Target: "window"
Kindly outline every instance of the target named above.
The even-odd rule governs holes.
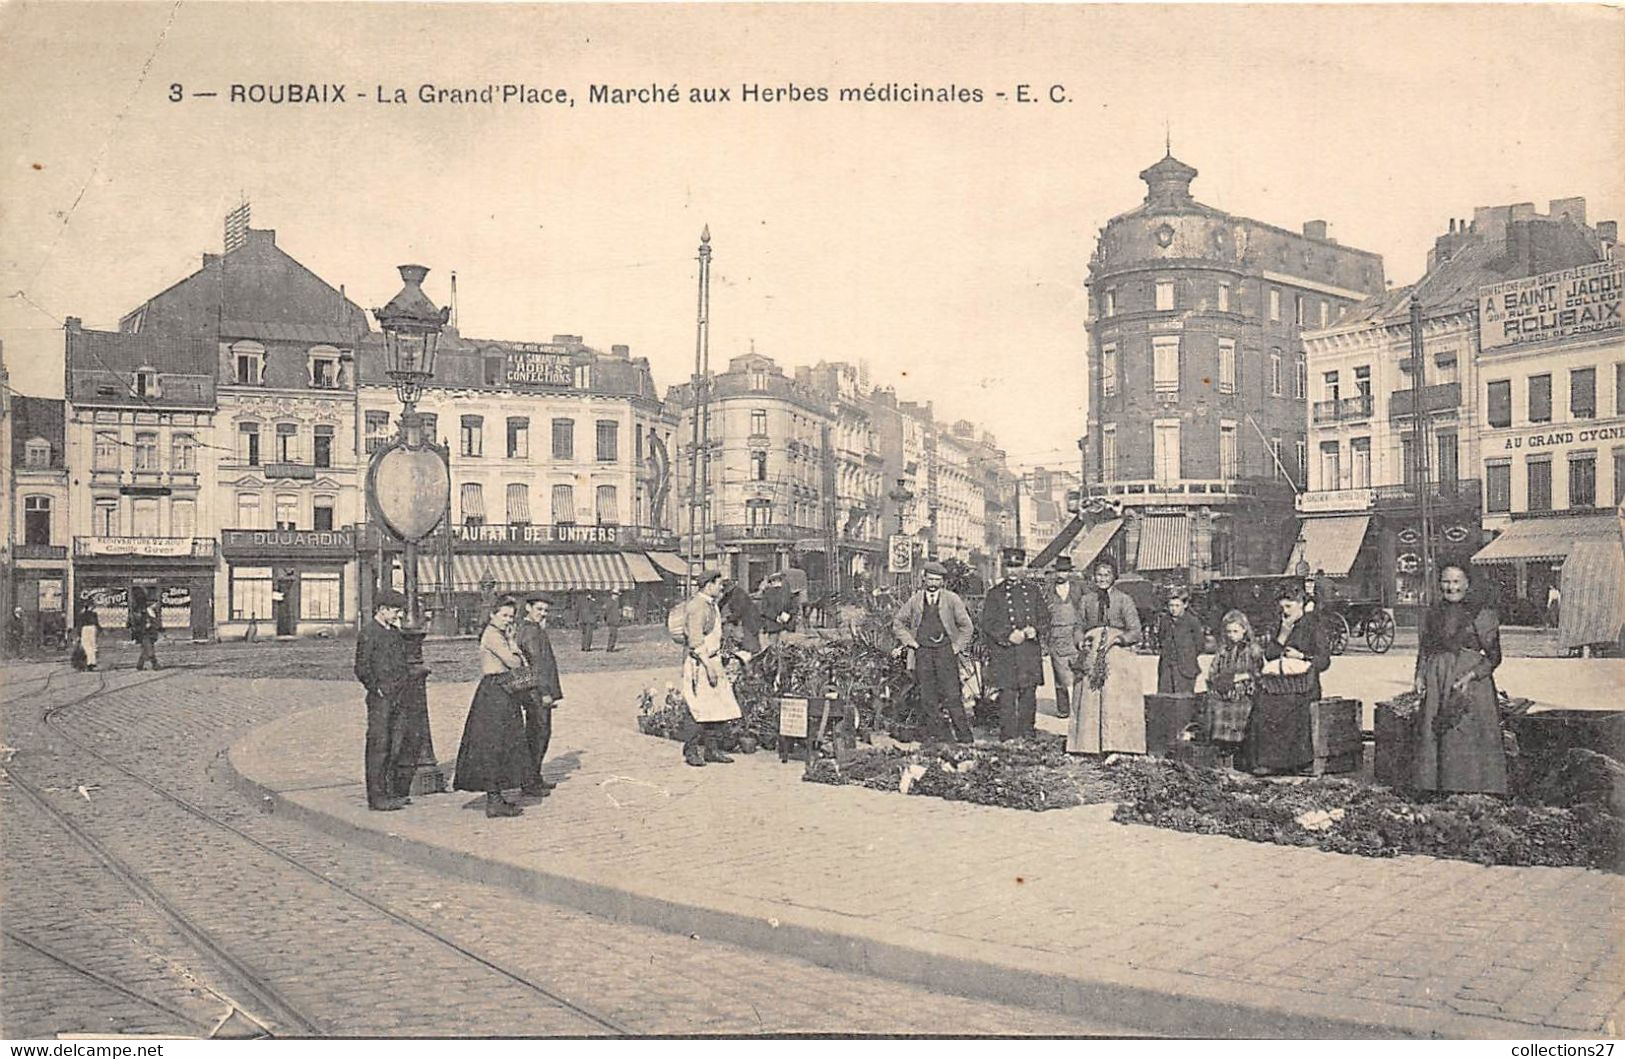
[[[1273,473],[1277,478],[1286,477],[1287,473],[1282,460],[1282,438],[1278,435],[1273,435],[1270,444],[1271,461],[1274,469]]]
[[[1552,420],[1552,377],[1549,373],[1529,377],[1528,408],[1529,421],[1533,423],[1546,423]]]
[[[94,504],[93,519],[93,534],[99,537],[113,537],[119,535],[119,507],[117,499],[97,499]]]
[[[260,496],[256,493],[238,493],[237,498],[237,527],[247,529],[255,529],[260,528]]]
[[[189,434],[180,433],[172,436],[171,470],[175,472],[196,472],[196,445],[195,438]]]
[[[506,421],[507,439],[507,459],[529,459],[529,421],[527,417],[508,417]]]
[[[313,388],[334,389],[341,386],[340,357],[338,350],[331,347],[320,346],[310,349],[308,361],[310,384]]]
[[[134,461],[133,470],[155,472],[160,469],[158,453],[158,437],[156,432],[142,432],[135,433]]]
[[[1117,437],[1115,424],[1107,424],[1102,427],[1101,460],[1101,474],[1103,479],[1112,480],[1116,478],[1117,472]]]
[[[1177,393],[1180,385],[1180,339],[1176,336],[1160,336],[1153,338],[1154,391],[1158,393]]]
[[[1158,483],[1171,483],[1180,479],[1180,426],[1178,421],[1157,420],[1154,424],[1154,476]]]
[[[251,422],[239,422],[237,455],[239,462],[252,466],[257,466],[261,463],[260,454],[260,424]]]
[[[299,462],[298,441],[298,428],[296,424],[286,423],[280,423],[275,425],[275,458],[274,462],[288,464]]]
[[[267,567],[246,567],[230,566],[230,591],[229,608],[231,620],[269,620],[272,616],[272,570]]]
[[[94,461],[94,470],[118,470],[121,465],[120,443],[116,431],[98,431],[95,436]]]
[[[759,392],[764,392],[767,388],[767,373],[764,371],[752,371],[750,374],[750,387],[752,391]]]
[[[1436,438],[1437,457],[1434,478],[1442,492],[1453,496],[1459,479],[1459,458],[1458,435],[1453,432],[1440,432]]]
[[[1273,322],[1279,322],[1281,319],[1281,294],[1279,290],[1273,288],[1268,291],[1268,306],[1269,320]]]
[[[557,460],[570,460],[574,458],[573,431],[574,426],[573,420],[565,418],[555,418],[552,422],[552,457]]]
[[[479,457],[483,455],[483,417],[476,415],[462,415],[460,419],[460,454],[465,457]]]
[[[1364,397],[1370,397],[1372,393],[1372,385],[1371,368],[1367,366],[1359,366],[1354,369],[1355,387],[1358,395]]]
[[[1324,489],[1333,490],[1341,488],[1340,479],[1340,447],[1337,441],[1329,441],[1320,443],[1320,472],[1321,484]]]
[[[318,496],[313,499],[313,510],[312,529],[318,531],[332,531],[335,526],[335,499],[328,496]]]
[[[768,480],[767,468],[768,464],[768,454],[764,451],[759,450],[751,452],[751,481],[764,482]]]
[[[263,383],[264,348],[257,343],[243,342],[231,346],[235,371],[234,381],[236,385],[255,386]]]
[[[531,520],[528,499],[528,487],[523,483],[509,483],[506,487],[506,522],[511,525],[528,525]]]
[[[1218,288],[1217,309],[1221,312],[1230,312],[1231,288],[1228,283],[1221,283]]]
[[[1308,468],[1308,449],[1306,439],[1299,438],[1295,440],[1295,465],[1299,481],[1307,484]]]
[[[1588,367],[1570,370],[1570,413],[1573,418],[1582,419],[1591,419],[1597,416],[1596,385],[1596,373],[1595,368]]]
[[[296,530],[298,526],[298,509],[299,505],[298,496],[291,494],[277,494],[275,498],[275,528],[279,530]]]
[[[136,396],[144,398],[159,397],[158,377],[156,372],[149,367],[143,367],[136,370],[134,374],[134,388]]]
[[[175,537],[188,538],[194,536],[196,527],[195,502],[188,499],[176,499],[171,501],[171,536]]]
[[[30,545],[51,545],[51,499],[47,496],[34,495],[25,497],[24,509],[25,513],[24,543]]]
[[[1367,437],[1351,438],[1351,489],[1366,489],[1372,486],[1371,469],[1371,439]]]
[[[438,432],[438,416],[434,413],[419,413],[422,435],[427,443],[438,445],[441,443]]]
[[[335,427],[328,425],[318,425],[313,428],[313,465],[318,468],[331,468],[333,464],[333,449],[335,433]]]
[[[325,621],[334,621],[342,619],[342,575],[338,573],[319,572],[315,573],[300,573],[300,618],[304,620]]]
[[[1330,401],[1337,401],[1340,397],[1340,379],[1338,371],[1323,372],[1323,400]]]
[[[1159,312],[1175,309],[1175,283],[1171,280],[1156,280],[1155,285],[1155,307]]]
[[[1300,293],[1294,295],[1294,321],[1297,326],[1302,327],[1306,321],[1306,304],[1304,296]]]
[[[1625,447],[1617,447],[1612,450],[1613,488],[1614,492],[1613,501],[1616,505],[1625,504]]]
[[[486,519],[483,503],[483,492],[481,483],[465,482],[460,487],[460,505],[463,525],[469,527],[484,526]]]
[[[132,520],[131,531],[133,537],[159,537],[159,514],[157,497],[138,497],[132,501]]]
[[[1237,477],[1238,432],[1236,423],[1229,421],[1221,421],[1219,429],[1219,477],[1228,480]]]
[[[1104,299],[1103,316],[1110,317],[1116,315],[1116,293],[1115,289],[1108,288],[1104,293]]]
[[[1511,464],[1507,460],[1485,463],[1486,485],[1486,510],[1490,513],[1505,513],[1511,511]]]
[[[572,486],[567,484],[561,484],[552,486],[551,495],[551,510],[552,520],[555,524],[564,525],[574,524],[576,517]]]
[[[1224,393],[1234,393],[1237,385],[1237,364],[1235,343],[1233,339],[1221,339],[1218,344],[1219,374],[1219,392]]]
[[[574,367],[574,388],[580,390],[590,390],[592,386],[592,368],[590,364],[581,364]]]
[[[389,442],[389,413],[385,411],[369,411],[364,412],[365,436],[365,452],[371,454]]]
[[[1307,397],[1307,386],[1308,372],[1306,354],[1300,351],[1296,357],[1294,387],[1294,397],[1301,400]]]
[[[1549,456],[1527,459],[1527,511],[1548,511],[1552,509],[1552,500],[1551,461]]]
[[[1596,480],[1596,456],[1594,452],[1572,453],[1568,456],[1568,508],[1591,508],[1596,506],[1597,499]]]
[[[1282,395],[1282,376],[1281,351],[1277,348],[1271,350],[1270,355],[1269,378],[1270,394],[1277,397]]]
[[[499,357],[485,357],[482,363],[483,375],[482,373],[483,384],[487,387],[498,387],[502,386],[503,368],[503,359]]]
[[[1452,352],[1447,354],[1442,353],[1435,357],[1436,370],[1435,384],[1443,385],[1458,382],[1458,367],[1456,355]]]
[[[601,420],[596,423],[596,461],[612,463],[618,461],[618,423],[614,421]]]
[[[765,409],[752,409],[750,417],[750,435],[755,436],[767,436],[767,414]]]
[[[747,524],[752,527],[772,525],[771,501],[754,499],[746,501]],[[792,515],[792,520],[796,521],[798,517],[793,506]]]
[[[1101,351],[1101,384],[1103,396],[1114,396],[1117,392],[1118,384],[1117,380],[1118,366],[1117,350],[1115,345],[1104,345]]]
[[[1512,404],[1510,380],[1490,381],[1487,386],[1487,422],[1490,427],[1507,427],[1511,425],[1511,416]]]
[[[1319,304],[1319,327],[1324,328],[1329,325],[1330,315],[1330,305],[1328,301],[1322,299]]]
[[[1615,392],[1614,415],[1625,415],[1625,361],[1615,364]]]
[[[27,442],[25,448],[25,466],[32,468],[44,468],[49,466],[51,449],[48,442],[40,438],[34,438]]]
[[[613,525],[618,524],[619,520],[617,489],[615,485],[599,485],[596,490],[596,520],[599,525]]]

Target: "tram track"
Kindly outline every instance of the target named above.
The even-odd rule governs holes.
[[[629,1029],[519,972],[305,862],[112,757],[71,730],[69,712],[91,704],[109,692],[107,677],[98,671],[96,686],[81,696],[39,710],[40,722],[57,737],[159,802],[160,806],[229,843],[232,858],[260,857],[297,874],[301,879],[354,909],[357,916],[370,916],[417,936],[454,959],[500,979],[510,988],[552,1007],[579,1023],[574,1033],[630,1035]],[[252,958],[239,956],[228,941],[218,937],[158,889],[142,872],[66,813],[52,805],[41,784],[19,775],[14,761],[4,769],[17,789],[139,898],[154,909],[223,972],[229,983],[215,994],[222,997],[241,996],[245,1002],[226,1001],[274,1036],[320,1037],[348,1032],[348,1028],[309,1012],[310,1002],[296,999],[272,982],[275,974],[254,966]],[[123,685],[119,692],[169,679],[174,673],[164,673]],[[44,693],[52,680],[49,676],[38,694]]]

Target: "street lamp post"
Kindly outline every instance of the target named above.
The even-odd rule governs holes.
[[[429,270],[421,265],[400,265],[403,288],[384,308],[373,310],[385,341],[386,371],[402,404],[397,436],[373,454],[365,483],[370,517],[402,545],[406,621],[403,630],[407,661],[415,676],[402,695],[401,787],[415,794],[444,791],[447,783],[434,754],[426,701],[427,668],[423,666],[424,628],[419,589],[418,544],[444,522],[449,509],[449,462],[445,450],[423,435],[423,422],[415,407],[424,386],[433,376],[439,336],[449,317],[449,308],[436,308],[420,287]]]

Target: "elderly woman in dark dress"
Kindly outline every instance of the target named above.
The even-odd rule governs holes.
[[[533,777],[520,700],[505,687],[504,680],[511,671],[523,668],[526,664],[512,637],[518,602],[512,596],[498,599],[479,641],[480,679],[469,711],[457,757],[454,778],[454,789],[486,792],[485,812],[488,817],[520,816],[523,808],[506,798],[503,791],[523,787]]]
[[[1290,659],[1308,662],[1308,673],[1296,678],[1284,678],[1283,682],[1295,685],[1291,690],[1282,690],[1279,682],[1271,679],[1266,669],[1249,720],[1245,753],[1255,775],[1267,775],[1298,772],[1314,763],[1310,705],[1321,697],[1320,674],[1330,666],[1330,643],[1323,626],[1314,613],[1305,611],[1305,591],[1300,583],[1285,587],[1279,598],[1281,620],[1276,629],[1262,644],[1266,660]]]
[[[1497,611],[1486,602],[1469,598],[1471,585],[1467,571],[1460,565],[1446,565],[1440,572],[1441,600],[1431,605],[1422,618],[1414,683],[1423,700],[1417,714],[1411,781],[1415,788],[1422,791],[1506,794],[1508,789],[1505,757],[1493,673],[1501,661]]]

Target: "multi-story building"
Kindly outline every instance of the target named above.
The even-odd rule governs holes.
[[[1560,642],[1570,648],[1619,643],[1625,616],[1625,558],[1621,554],[1621,512],[1625,512],[1625,332],[1620,321],[1625,268],[1611,253],[1617,230],[1611,225],[1598,225],[1611,259],[1487,286],[1478,291],[1479,323],[1477,401],[1472,413],[1481,436],[1477,447],[1484,484],[1484,526],[1498,535],[1472,558],[1499,586],[1503,610],[1514,622],[1532,622],[1545,613],[1548,589],[1560,587]]]
[[[1149,189],[1142,205],[1112,219],[1100,234],[1090,265],[1088,440],[1089,493],[1121,501],[1127,519],[1122,539],[1113,546],[1133,569],[1203,579],[1214,574],[1278,573],[1296,536],[1293,496],[1306,477],[1305,410],[1308,373],[1299,337],[1305,329],[1328,325],[1350,307],[1385,288],[1381,258],[1330,240],[1325,221],[1308,221],[1300,234],[1205,206],[1190,195],[1196,170],[1168,155],[1140,174]]]
[[[1020,477],[1022,542],[1030,557],[1035,555],[1061,534],[1074,517],[1071,508],[1079,488],[1079,474],[1075,471],[1038,466]],[[1065,554],[1072,555],[1076,542]],[[1094,556],[1081,557],[1084,564]]]
[[[68,526],[73,542],[71,576],[73,608],[92,605],[103,627],[125,627],[133,611],[155,597],[161,600],[165,635],[207,638],[214,633],[217,541],[213,533],[217,454],[215,450],[217,342],[206,336],[85,329],[77,317],[65,320],[65,450],[68,455]]]
[[[1387,292],[1352,308],[1342,319],[1304,335],[1310,392],[1308,427],[1309,482],[1296,502],[1303,518],[1287,570],[1304,568],[1347,581],[1342,591],[1394,608],[1402,624],[1411,622],[1424,597],[1420,472],[1426,469],[1428,519],[1434,552],[1464,557],[1480,545],[1481,487],[1478,418],[1479,289],[1482,285],[1597,260],[1602,252],[1599,234],[1586,226],[1583,198],[1552,201],[1550,215],[1538,215],[1531,204],[1478,208],[1471,222],[1452,220],[1429,253],[1425,275],[1415,284]],[[1421,305],[1421,359],[1417,362],[1412,349],[1412,303]],[[1417,448],[1419,407],[1427,442],[1424,462]]]
[[[960,559],[987,577],[996,559],[986,552],[987,539],[985,487],[973,428],[968,430],[970,438],[958,431],[957,426],[972,427],[967,423],[935,430],[935,500],[934,557]]]
[[[420,586],[453,607],[464,626],[478,618],[481,602],[495,592],[636,592],[621,601],[647,614],[668,578],[680,579],[687,568],[675,555],[671,467],[677,422],[662,409],[646,358],[632,358],[628,346],[614,345],[608,354],[588,346],[579,335],[556,335],[547,343],[465,338],[452,326],[441,337],[434,376],[420,398],[417,409],[427,417],[426,435],[448,448],[451,483],[450,524],[420,549]],[[363,460],[395,436],[400,406],[386,371],[383,345],[375,335],[359,348],[358,395]],[[386,542],[375,531],[366,537],[367,553]]]
[[[8,529],[4,538],[0,540],[0,606],[8,618],[12,612],[14,595],[12,575],[12,550],[14,543],[14,500],[11,475],[12,453],[12,396],[9,373],[4,358],[3,343],[0,343],[0,505],[4,505],[0,518]]]
[[[874,404],[863,366],[840,362],[819,362],[815,367],[797,367],[796,378],[824,400],[833,413],[830,428],[834,507],[835,537],[842,589],[854,589],[874,583],[875,574],[884,568],[884,496],[886,485]]]
[[[6,469],[5,489],[10,586],[6,602],[23,613],[23,646],[32,647],[61,634],[72,625],[68,610],[68,482],[65,458],[64,401],[57,399],[12,395],[8,389],[3,397],[9,406],[4,424]]]
[[[991,583],[999,573],[998,564],[1003,548],[1015,545],[1016,476],[1008,466],[1005,452],[999,445],[995,436],[967,421],[957,421],[952,428],[954,434],[969,446],[971,465],[982,499],[983,542],[978,551],[977,571],[986,583]]]

